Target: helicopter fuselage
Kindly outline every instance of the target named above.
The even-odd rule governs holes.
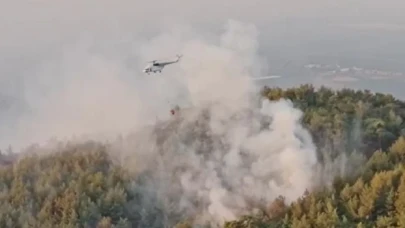
[[[162,66],[157,64],[153,64],[151,65],[146,67],[143,71],[145,73],[154,73],[158,72],[161,73],[161,72],[164,67],[165,66]]]

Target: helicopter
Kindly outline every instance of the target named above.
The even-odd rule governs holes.
[[[161,73],[162,69],[167,65],[171,64],[176,63],[179,61],[182,56],[183,55],[176,55],[177,57],[177,59],[173,61],[161,61],[161,62],[157,60],[150,61],[148,65],[144,68],[143,72],[148,74],[149,75],[150,73],[154,73],[158,72]]]

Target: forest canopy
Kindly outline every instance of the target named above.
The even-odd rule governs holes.
[[[356,167],[357,172],[336,177],[331,188],[321,188],[304,194],[301,198],[288,205],[282,195],[272,202],[266,202],[267,206],[261,213],[245,216],[234,221],[225,222],[224,227],[230,228],[265,227],[405,227],[405,149],[405,103],[391,95],[351,89],[333,90],[324,86],[316,90],[312,85],[302,85],[298,87],[286,89],[265,87],[261,92],[262,96],[270,100],[277,100],[283,98],[291,100],[295,106],[303,111],[302,122],[312,135],[317,148],[317,153],[320,160],[332,159],[343,154],[360,154],[366,159],[361,166]],[[143,202],[156,200],[139,194],[142,184],[141,178],[117,164],[108,152],[108,146],[101,143],[91,142],[71,145],[68,143],[57,150],[45,155],[28,153],[23,156],[17,156],[11,152],[1,154],[2,167],[0,171],[0,227],[7,227],[137,227],[164,227],[167,214],[163,213],[160,202],[156,202],[153,208],[142,208]],[[192,227],[193,217],[184,218],[180,213],[173,212],[171,219],[175,221],[175,227]]]

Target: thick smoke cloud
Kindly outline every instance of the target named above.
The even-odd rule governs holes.
[[[258,101],[257,97],[258,89],[250,78],[255,70],[262,69],[260,58],[257,54],[258,46],[257,41],[258,31],[254,26],[232,20],[226,24],[224,33],[217,38],[210,36],[206,39],[191,29],[182,34],[177,30],[159,36],[144,45],[144,53],[173,52],[179,49],[185,59],[178,64],[167,68],[163,77],[178,82],[175,89],[169,89],[171,84],[167,84],[159,89],[164,91],[176,101],[177,94],[183,93],[185,97],[179,116],[165,122],[157,123],[155,127],[140,128],[132,135],[118,143],[113,144],[112,154],[117,159],[121,158],[123,165],[147,180],[141,183],[144,189],[140,192],[145,198],[156,197],[158,201],[142,202],[139,206],[150,212],[157,206],[155,202],[161,202],[166,225],[170,226],[177,221],[175,213],[196,218],[196,223],[214,222],[220,224],[225,221],[235,219],[244,214],[268,207],[267,203],[280,195],[284,195],[288,203],[319,184],[314,181],[317,162],[316,150],[309,133],[301,124],[302,112],[294,108],[291,102],[283,100],[278,102]],[[145,54],[145,59],[150,58],[149,54]]]

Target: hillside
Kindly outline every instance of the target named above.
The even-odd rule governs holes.
[[[270,117],[258,109],[244,109],[236,115],[218,117],[222,107],[200,107],[188,110],[170,120],[108,143],[92,142],[79,143],[71,142],[61,142],[49,152],[49,148],[34,148],[24,156],[0,169],[0,227],[194,227],[190,224],[216,223],[227,217],[226,228],[262,227],[405,227],[403,198],[405,182],[403,162],[405,158],[405,103],[389,95],[347,89],[336,91],[326,88],[315,90],[310,84],[285,90],[278,88],[263,88],[262,95],[270,101],[288,99],[304,113],[290,113],[288,103],[277,103],[269,108],[274,113]],[[302,122],[304,129],[294,123],[297,119]],[[247,138],[249,142],[242,144],[241,138]],[[262,146],[253,145],[260,140]],[[283,120],[287,125],[279,125]],[[304,196],[294,199],[305,192]]]

